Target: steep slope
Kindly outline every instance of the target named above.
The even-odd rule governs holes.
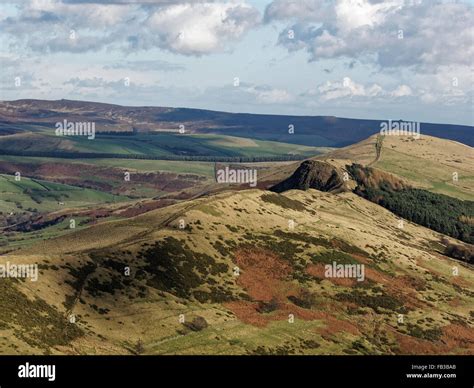
[[[470,147],[457,143],[424,137],[418,139],[396,136],[377,136],[350,147],[332,152],[322,157],[303,162],[290,177],[270,186],[270,190],[280,192],[292,189],[305,190],[311,187],[319,190],[332,192],[350,190],[364,198],[381,205],[401,217],[468,243],[474,242],[474,186],[470,184],[474,176],[471,170],[474,166],[474,153]],[[392,149],[398,149],[394,163],[387,163],[387,159],[393,158]],[[408,159],[409,163],[404,171],[397,167],[403,164],[403,159]],[[426,191],[425,184],[427,180],[431,183],[431,191]],[[401,172],[402,176],[394,175],[392,171]],[[441,182],[449,177],[452,182]],[[449,195],[440,194],[439,191],[446,192]],[[433,170],[439,175],[433,177]],[[267,177],[275,177],[268,173]],[[354,163],[354,160],[364,164]],[[386,169],[379,168],[386,165]],[[472,261],[468,256],[467,260]]]
[[[405,136],[386,136],[381,139],[377,134],[358,143],[317,156],[309,160],[322,161],[331,164],[334,168],[344,171],[347,165],[355,163],[365,166],[370,166],[394,175],[398,177],[412,187],[423,189],[436,193],[447,195],[464,200],[474,200],[474,148],[461,143],[423,135],[418,140]],[[269,168],[259,176],[259,187],[269,188],[291,177],[300,166],[301,162],[293,162],[285,165]],[[380,145],[380,153],[377,153],[378,140]]]
[[[346,166],[352,178],[358,183],[353,192],[375,203],[379,204],[399,216],[410,221],[414,222],[468,243],[474,243],[474,229],[473,225],[474,215],[474,201],[462,200],[453,197],[435,193],[422,189],[413,188],[393,175],[371,167],[365,167],[358,164]]]
[[[303,162],[289,178],[281,182],[270,188],[270,190],[279,193],[293,189],[306,190],[311,188],[322,191],[335,193],[350,190],[345,184],[343,176],[343,171],[326,162],[313,160],[309,160]]]
[[[349,192],[334,194],[309,189],[289,191],[281,194],[257,190],[221,193],[157,209],[126,220],[101,223],[58,238],[47,240],[0,258],[0,263],[39,263],[41,268],[38,282],[7,280],[1,282],[0,320],[0,353],[126,354],[131,353],[166,354],[375,354],[474,353],[473,302],[474,271],[472,267],[443,256],[442,235],[408,222],[401,227],[398,218],[388,211]],[[365,279],[326,277],[325,264],[364,264]]]
[[[357,144],[331,152],[315,159],[330,160],[344,164],[358,163],[371,166],[396,175],[405,179],[411,186],[426,189],[433,192],[448,195],[462,199],[474,200],[474,148],[464,144],[422,134],[418,140],[405,136],[385,136],[381,142],[381,150],[378,159],[376,151],[377,136],[373,136]]]

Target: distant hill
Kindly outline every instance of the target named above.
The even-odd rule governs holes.
[[[385,136],[381,143],[379,156],[376,151],[377,136],[374,135],[358,143],[332,151],[323,155],[316,156],[311,160],[323,160],[338,168],[345,169],[346,165],[356,163],[366,166],[371,166],[403,178],[413,187],[427,190],[434,193],[444,194],[464,200],[474,200],[474,148],[454,141],[423,135],[417,140],[404,136]],[[276,166],[268,169],[259,176],[259,187],[267,189],[291,177],[300,166],[301,162],[296,162],[281,166]],[[457,176],[457,180],[452,178]]]
[[[344,118],[329,116],[300,116],[230,113],[196,109],[161,107],[127,107],[109,104],[91,102],[64,100],[53,101],[39,100],[0,101],[0,135],[24,131],[17,124],[53,126],[57,122],[66,119],[95,121],[98,131],[108,131],[141,132],[177,130],[182,124],[188,133],[218,134],[322,147],[343,147],[363,140],[379,132],[381,121]],[[443,124],[421,123],[421,132],[424,134],[457,141],[474,147],[474,127],[468,126]],[[294,134],[288,134],[289,125],[294,126]]]
[[[364,165],[369,165],[404,178],[414,187],[426,189],[432,192],[443,194],[462,199],[474,200],[474,149],[458,142],[423,135],[417,140],[404,136],[385,136],[381,143],[379,156],[376,152],[377,137],[373,136],[361,142],[326,154],[315,159],[334,160],[338,164],[346,164],[350,161]]]
[[[295,166],[290,164],[283,169],[275,167],[276,174],[270,176],[270,181],[285,172],[288,177],[269,188],[278,193],[294,189],[305,190],[312,188],[322,191],[337,192],[353,190],[357,194],[386,208],[398,216],[471,244],[474,242],[474,229],[471,224],[474,214],[474,178],[473,174],[474,150],[469,146],[424,135],[418,139],[398,136],[376,136],[351,146],[343,148],[314,159],[305,161],[290,175],[288,169]]]

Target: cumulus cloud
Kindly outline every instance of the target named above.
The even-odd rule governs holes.
[[[474,94],[472,72],[472,67],[460,65],[452,65],[448,66],[439,66],[435,74],[425,73],[421,72],[414,75],[413,79],[413,83],[418,85],[416,94],[419,95],[422,101],[427,104],[432,104],[448,106],[458,106],[465,105],[472,113],[472,108],[474,100]]]
[[[472,81],[474,47],[472,43],[474,11],[469,1],[419,0],[268,0],[263,19],[252,0],[7,0],[6,12],[0,15],[0,37],[8,55],[1,59],[0,85],[8,98],[31,97],[47,98],[58,97],[91,98],[95,96],[112,102],[170,104],[182,106],[221,107],[232,110],[315,113],[326,114],[336,107],[335,112],[372,112],[377,105],[377,112],[396,111],[423,110],[444,120],[444,112],[450,110],[455,120],[459,111],[472,111],[473,94]],[[239,47],[249,50],[248,56],[237,50],[234,54],[206,60],[203,56],[222,52],[229,53],[250,30],[255,30],[256,40]],[[236,73],[250,83],[241,83],[239,87],[221,85]],[[314,76],[322,79],[310,90],[306,90]],[[281,75],[286,62],[292,64],[287,77]],[[277,29],[273,42],[281,48],[268,44],[268,36]],[[295,55],[280,56],[282,46]],[[211,75],[219,71],[232,73],[228,77]],[[131,77],[131,86],[124,86],[124,77]],[[16,76],[22,79],[21,87],[14,86]],[[260,44],[265,44],[264,52],[258,52]],[[268,74],[257,74],[263,69],[268,69]],[[268,52],[273,59],[268,63]],[[160,49],[159,57],[154,49]]]
[[[389,0],[385,1],[373,0],[339,0],[332,2],[320,0],[275,0],[266,8],[265,21],[283,20],[292,23],[280,34],[279,43],[291,50],[306,49],[311,60],[345,57],[363,59],[372,56],[377,65],[387,68],[405,66],[420,66],[431,70],[440,65],[459,64],[470,65],[474,58],[474,46],[472,42],[474,15],[473,7],[465,3],[448,3],[436,0]],[[294,36],[290,37],[288,33],[290,29],[294,31]]]
[[[281,104],[290,102],[293,100],[293,96],[285,89],[277,88],[266,87],[264,88],[252,88],[248,90],[250,93],[255,95],[257,102],[265,104]]]
[[[259,11],[242,0],[226,1],[117,1],[45,0],[36,0],[28,2],[19,2],[17,14],[0,20],[0,29],[9,36],[9,41],[38,52],[85,52],[103,49],[122,49],[130,52],[144,49],[159,48],[180,54],[200,56],[222,51],[238,40],[250,29],[259,23],[260,17]]]
[[[375,96],[382,92],[382,88],[378,85],[374,84],[367,88],[363,85],[355,82],[348,77],[344,77],[342,81],[327,81],[317,87],[317,89],[312,91],[311,93],[318,96],[321,101],[325,101],[349,97],[362,96],[362,97]]]
[[[349,77],[345,77],[341,80],[328,80],[303,93],[299,97],[300,103],[312,106],[329,106],[328,104],[341,106],[362,107],[375,106],[379,107],[393,105],[404,104],[411,107],[424,105],[429,106],[460,107],[472,106],[474,99],[474,93],[472,89],[465,90],[461,87],[464,82],[470,83],[468,75],[459,72],[460,76],[448,78],[445,74],[454,72],[452,68],[444,68],[442,74],[426,74],[415,76],[414,83],[422,85],[415,89],[404,83],[391,87],[383,87],[376,83],[363,83],[355,81]]]
[[[295,1],[285,0],[274,0],[266,7],[265,12],[264,19],[266,22],[270,22],[274,20],[280,20],[295,19],[299,21],[323,22],[329,19],[334,19],[335,15],[334,7],[326,0],[310,0],[312,1],[304,0]]]
[[[342,60],[361,64],[387,79],[392,78],[392,83],[398,79],[404,78],[404,84],[391,91],[365,88],[360,85],[344,85],[340,82],[329,82],[321,87],[322,98],[328,100],[363,97],[370,95],[392,99],[415,98],[422,103],[448,105],[472,103],[472,75],[474,59],[474,8],[471,3],[459,1],[453,2],[438,0],[338,0],[331,1],[318,0],[273,0],[265,10],[265,22],[269,23],[277,21],[287,23],[287,27],[280,32],[277,43],[291,51],[307,51],[309,61]],[[458,78],[459,82],[453,85],[453,78]],[[467,74],[471,74],[470,82]]]
[[[303,94],[304,97],[314,97],[320,102],[325,102],[333,100],[344,100],[351,99],[366,100],[378,98],[383,98],[388,101],[392,98],[412,96],[412,91],[410,87],[404,84],[398,85],[395,89],[391,90],[384,89],[384,88],[376,83],[366,85],[353,81],[350,77],[345,77],[340,81],[327,81],[310,90]]]
[[[405,85],[399,85],[396,89],[391,92],[391,95],[394,97],[400,97],[409,96],[413,94],[411,89],[409,86]]]
[[[146,46],[157,46],[178,53],[190,55],[200,55],[218,51],[223,51],[229,42],[238,39],[247,31],[259,22],[259,12],[249,5],[242,3],[197,3],[195,4],[181,4],[160,8],[151,14],[146,23],[147,30],[151,34],[145,35],[143,41]],[[140,47],[141,39],[137,36],[136,44]]]

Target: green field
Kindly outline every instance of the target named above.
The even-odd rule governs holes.
[[[11,233],[0,238],[0,253],[4,246],[8,250],[29,246],[29,245],[53,238],[82,229],[87,227],[87,221],[91,220],[85,217],[73,217],[76,224],[75,230],[70,228],[70,219],[66,219],[56,224],[42,228],[39,230],[29,232]]]
[[[256,140],[222,135],[181,134],[177,133],[159,132],[148,134],[138,134],[129,136],[107,135],[97,134],[96,139],[90,140],[84,136],[55,136],[53,128],[38,127],[35,131],[0,137],[0,149],[12,151],[45,152],[67,152],[100,153],[131,155],[145,155],[150,157],[183,156],[234,157],[267,157],[292,155],[304,157],[314,156],[327,151],[326,147],[314,147],[271,141]]]
[[[102,192],[95,190],[81,188],[68,185],[60,184],[22,177],[20,181],[16,181],[14,176],[2,174],[0,174],[0,212],[6,213],[28,211],[35,208],[37,212],[49,212],[74,207],[85,207],[93,204],[106,203],[112,203],[127,200],[127,198]]]
[[[71,164],[87,164],[101,166],[121,168],[130,170],[134,170],[142,173],[159,171],[180,174],[188,174],[199,175],[209,177],[213,177],[214,173],[214,162],[180,161],[152,160],[124,159],[117,158],[105,159],[72,159],[58,158],[36,157],[20,157],[16,156],[0,155],[0,161],[15,163],[22,163],[37,164],[48,163]]]
[[[472,189],[474,181],[474,172],[463,170],[459,168],[455,170],[459,172],[459,180],[457,184],[453,183],[451,174],[455,169],[444,164],[399,152],[387,148],[383,148],[382,158],[373,166],[407,179],[412,182],[416,182],[421,186],[432,192],[442,194],[449,195],[464,200],[473,200],[473,194]]]

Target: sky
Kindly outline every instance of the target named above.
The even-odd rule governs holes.
[[[474,125],[473,91],[474,35],[474,1],[402,0],[235,0],[229,1],[171,0],[3,0],[0,6],[0,100],[11,100],[27,98],[87,100],[134,106],[173,106],[239,112],[299,115],[329,115],[341,117],[380,119],[400,119],[414,121]]]

